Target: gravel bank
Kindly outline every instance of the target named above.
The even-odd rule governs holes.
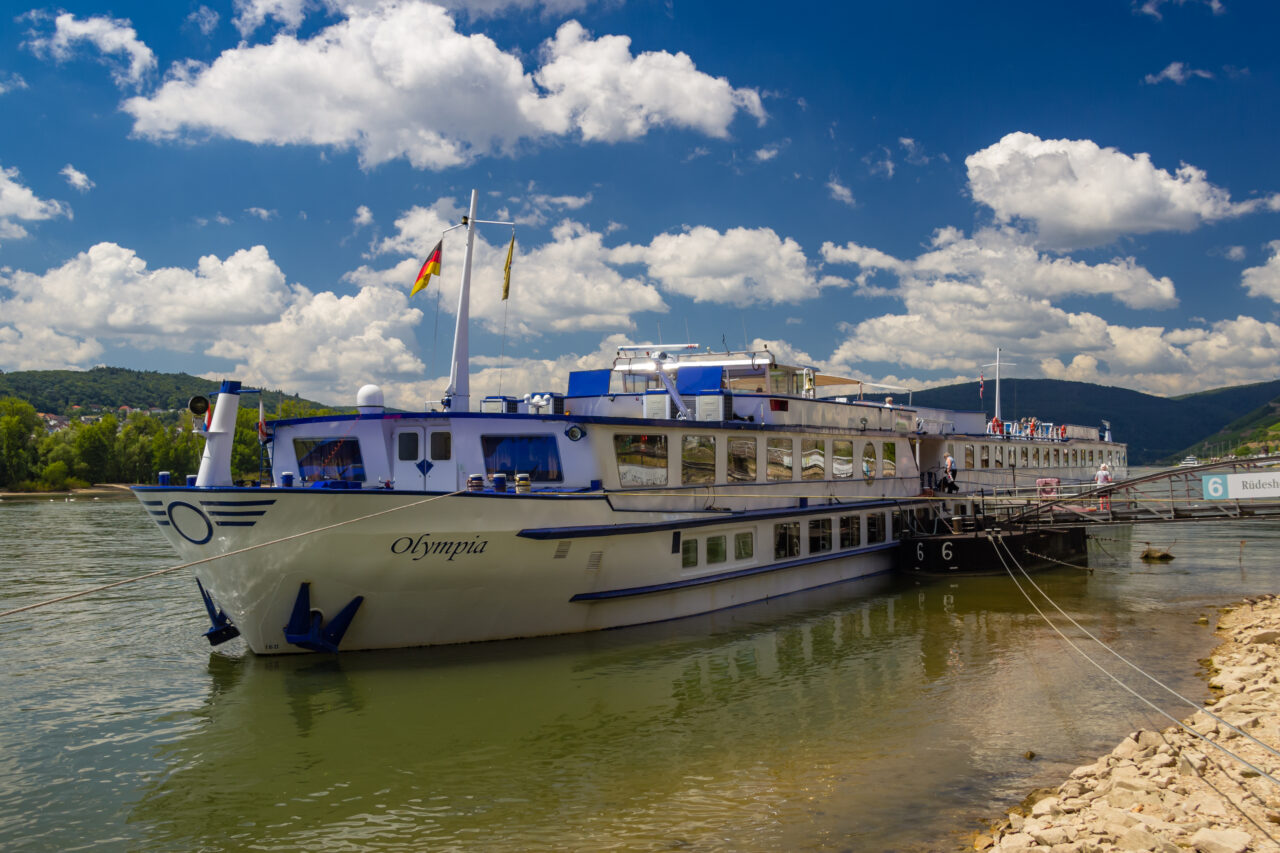
[[[1157,851],[1161,853],[1244,853],[1248,851],[1280,851],[1280,786],[1182,729],[1173,725],[1162,731],[1136,731],[1095,763],[1077,768],[1062,785],[1033,799],[1028,814],[1016,812],[973,840],[972,849],[1000,851],[1049,851],[1053,853],[1095,853],[1099,851]],[[1265,595],[1222,613],[1217,630],[1224,643],[1213,653],[1210,686],[1220,696],[1207,707],[1218,717],[1272,747],[1280,750],[1280,599]],[[1280,779],[1280,758],[1198,710],[1184,722],[1269,775]]]

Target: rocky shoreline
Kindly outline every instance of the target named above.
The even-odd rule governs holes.
[[[1095,763],[1076,768],[1059,788],[1029,796],[1026,806],[974,838],[970,849],[993,851],[1048,851],[1052,853],[1099,853],[1103,851],[1137,851],[1219,853],[1280,850],[1280,787],[1266,776],[1280,778],[1280,758],[1199,710],[1183,722],[1259,769],[1254,770],[1175,725],[1160,731],[1136,731]],[[1280,598],[1268,594],[1223,611],[1216,630],[1223,641],[1211,657],[1210,688],[1220,695],[1206,706],[1213,714],[1270,746],[1280,749]]]

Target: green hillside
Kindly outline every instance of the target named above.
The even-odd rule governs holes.
[[[0,398],[10,396],[27,401],[40,412],[69,415],[75,406],[82,407],[76,411],[117,410],[122,406],[138,409],[158,408],[164,410],[185,409],[190,398],[197,395],[207,396],[218,388],[220,382],[180,373],[165,373],[108,367],[98,367],[87,371],[52,370],[0,373]],[[263,391],[263,401],[267,411],[276,412],[282,399],[300,399],[277,391]],[[304,401],[314,408],[323,408],[326,404]]]

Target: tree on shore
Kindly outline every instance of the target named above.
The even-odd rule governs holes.
[[[43,424],[34,407],[24,401],[14,397],[0,398],[0,483],[14,483],[29,478],[38,461],[35,443],[36,437],[44,433]]]

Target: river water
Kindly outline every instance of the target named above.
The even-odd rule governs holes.
[[[254,657],[236,640],[212,651],[201,635],[208,623],[193,580],[186,570],[0,620],[0,849],[11,850],[859,850],[958,849],[968,831],[1107,749],[1133,729],[1168,723],[1077,655],[1033,610],[1008,577],[854,584],[658,626],[542,640],[329,656]],[[1214,607],[1278,588],[1276,522],[1102,528],[1091,550],[1092,574],[1068,567],[1034,576],[1052,600],[1119,651],[1197,702],[1208,695],[1197,662],[1212,650]],[[176,564],[155,527],[132,501],[0,503],[0,610]],[[1125,681],[1180,718],[1192,712],[1140,678]],[[1146,539],[1173,549],[1174,562],[1150,566],[1137,559]]]

